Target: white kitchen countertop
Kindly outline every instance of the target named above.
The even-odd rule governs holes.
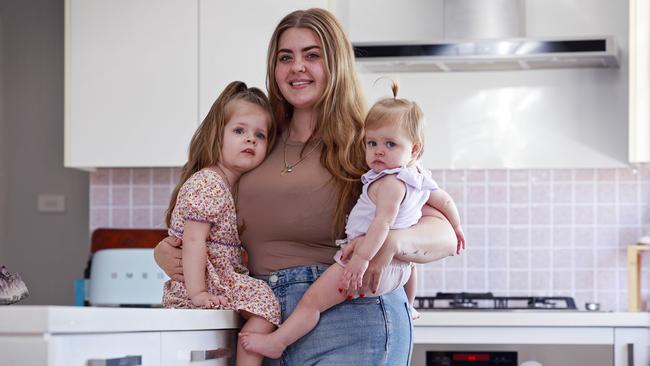
[[[414,321],[413,343],[417,345],[440,344],[555,344],[614,345],[617,330],[626,329],[638,329],[650,333],[650,313],[608,312],[564,311],[519,311],[515,310],[493,311],[430,311],[422,310],[420,319]]]
[[[121,308],[55,306],[25,306],[16,305],[0,307],[0,335],[39,334],[46,333],[55,334],[129,332],[205,330],[210,329],[237,329],[241,323],[239,318],[234,311],[204,310]],[[415,329],[433,327],[646,327],[650,328],[650,313],[563,311],[424,311],[420,312],[422,317],[414,322]]]
[[[13,305],[0,307],[0,336],[9,334],[14,335],[41,334],[45,333],[54,334],[125,332],[174,331],[221,329],[234,329],[240,327],[240,319],[234,311],[214,310],[195,310],[151,308],[115,308],[93,307],[53,306],[27,306]]]
[[[599,312],[577,311],[518,311],[514,310],[496,311],[434,311],[420,310],[421,318],[414,321],[414,327],[471,327],[480,326],[503,327],[646,327],[650,327],[650,312]]]

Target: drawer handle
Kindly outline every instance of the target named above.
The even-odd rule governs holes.
[[[91,359],[87,361],[87,366],[138,366],[142,365],[142,356],[124,356],[126,357],[107,359]]]
[[[634,366],[634,343],[628,343],[627,346],[627,362],[628,366]]]
[[[221,358],[230,357],[232,353],[229,348],[218,348],[220,349],[208,350],[203,350],[191,351],[190,356],[190,362],[210,360]]]

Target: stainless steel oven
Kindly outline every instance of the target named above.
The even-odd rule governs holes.
[[[613,345],[528,344],[511,345],[495,344],[464,344],[433,345],[422,344],[414,346],[411,366],[491,366],[495,365],[506,366],[614,366],[614,349]]]

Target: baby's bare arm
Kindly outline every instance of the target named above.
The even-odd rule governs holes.
[[[340,284],[341,288],[351,293],[355,292],[362,287],[362,280],[371,259],[374,258],[384,242],[397,215],[401,203],[406,191],[404,184],[393,175],[389,175],[370,185],[369,195],[375,204],[376,208],[375,215],[364,238],[355,247],[352,256],[347,264],[342,276]]]
[[[369,193],[370,197],[374,202],[376,206],[376,210],[374,218],[369,227],[364,239],[356,249],[354,253],[364,258],[369,260],[373,258],[387,237],[391,226],[394,222],[397,216],[400,205],[404,197],[406,190],[404,183],[400,181],[393,175],[389,175],[382,178],[370,186]]]

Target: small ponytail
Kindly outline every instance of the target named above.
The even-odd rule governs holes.
[[[392,81],[391,88],[393,95],[393,99],[397,99],[397,94],[399,89],[399,85],[398,85],[397,81],[393,80],[390,81]]]

